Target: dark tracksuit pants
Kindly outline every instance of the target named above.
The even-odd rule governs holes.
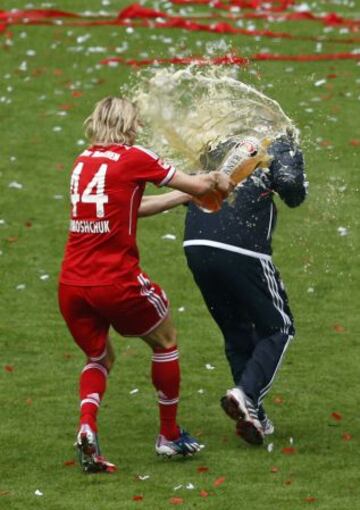
[[[225,352],[230,365],[235,386],[241,386],[247,395],[253,399],[255,406],[260,407],[259,418],[263,412],[261,403],[271,386],[286,350],[295,333],[292,314],[289,308],[287,296],[278,272],[269,257],[257,258],[221,249],[204,246],[186,246],[185,251],[187,261],[196,283],[200,289],[209,311],[221,330],[225,341]]]

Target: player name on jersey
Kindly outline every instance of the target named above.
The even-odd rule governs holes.
[[[94,151],[87,149],[79,156],[82,157],[103,158],[112,160],[113,161],[119,161],[120,157],[120,154],[114,152],[109,150],[107,151]]]
[[[80,233],[101,234],[105,233],[109,233],[110,231],[109,221],[97,221],[75,220],[71,220],[70,223],[70,229],[69,227],[70,232]]]

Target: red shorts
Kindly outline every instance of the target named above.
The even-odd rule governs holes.
[[[146,336],[167,317],[169,304],[165,292],[156,284],[150,281],[145,273],[136,274],[127,280],[104,286],[76,286],[59,283],[59,304],[61,312],[73,337],[76,342],[89,358],[96,360],[101,359],[106,351],[106,342],[110,325],[123,336]]]

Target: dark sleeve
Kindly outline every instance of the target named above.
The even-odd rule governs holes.
[[[307,193],[307,185],[306,176],[304,172],[304,160],[302,151],[292,140],[286,137],[281,137],[273,142],[268,149],[269,154],[273,155],[273,160],[270,166],[270,175],[272,183],[272,188],[289,207],[297,207],[303,202]]]

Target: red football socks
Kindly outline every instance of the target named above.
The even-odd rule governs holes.
[[[164,435],[168,440],[173,440],[179,438],[179,428],[176,421],[177,407],[179,398],[180,376],[179,356],[177,346],[166,349],[156,348],[153,353],[152,360],[152,381],[158,393],[159,400],[160,422],[160,434]]]
[[[104,366],[95,362],[89,362],[84,368],[81,374],[80,379],[80,425],[88,424],[94,432],[97,432],[96,417],[103,395],[105,391],[108,372]]]

